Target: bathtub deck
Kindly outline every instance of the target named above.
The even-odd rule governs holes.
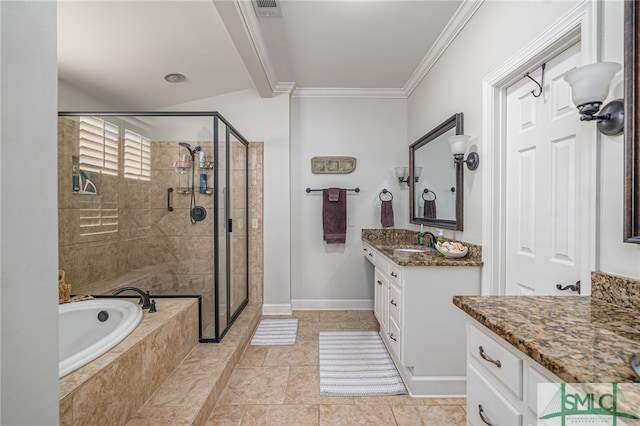
[[[127,424],[131,426],[168,424],[177,425],[201,425],[205,424],[251,337],[261,317],[262,305],[247,305],[220,344],[198,344],[147,400],[142,407]]]

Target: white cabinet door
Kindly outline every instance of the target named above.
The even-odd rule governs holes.
[[[389,313],[388,302],[389,280],[377,267],[374,274],[374,313],[380,325],[381,333],[385,334],[388,329],[388,321]]]
[[[555,284],[573,284],[580,279],[581,223],[581,144],[575,139],[580,122],[571,99],[571,90],[563,78],[566,73],[580,64],[580,45],[576,44],[549,61],[544,72],[544,94],[536,99],[530,92],[536,86],[528,79],[523,79],[507,90],[506,211],[506,294],[559,294]],[[541,81],[541,68],[531,75]],[[568,291],[561,293],[572,294]]]

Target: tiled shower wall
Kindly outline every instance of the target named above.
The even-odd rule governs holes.
[[[196,193],[196,204],[205,207],[208,213],[205,220],[192,225],[189,219],[189,194],[172,193],[173,212],[167,211],[167,187],[175,188],[188,185],[187,177],[175,169],[174,163],[182,157],[184,149],[179,147],[177,142],[152,141],[151,160],[151,178],[150,182],[125,179],[121,170],[118,176],[101,176],[95,172],[89,176],[98,188],[98,196],[73,195],[71,173],[72,155],[78,155],[78,123],[74,118],[60,117],[59,124],[58,190],[59,194],[59,255],[60,269],[65,269],[67,282],[72,284],[74,294],[103,294],[122,285],[135,285],[159,294],[202,294],[207,309],[213,309],[213,195]],[[262,199],[263,145],[260,141],[249,145],[249,222],[257,218],[258,228],[249,227],[249,303],[262,303],[263,245],[262,223],[263,211]],[[91,235],[80,235],[80,212],[84,204],[90,203],[96,205],[101,202],[116,202],[118,207],[118,232]],[[193,143],[202,145],[208,159],[212,159],[212,143]],[[208,184],[212,185],[212,171],[196,169],[196,187],[200,172],[208,172]],[[236,278],[242,280],[241,272],[235,271]]]

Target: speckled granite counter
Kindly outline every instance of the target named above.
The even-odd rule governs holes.
[[[459,259],[439,257],[437,251],[431,248],[428,252],[416,253],[398,252],[393,249],[402,248],[421,248],[426,249],[426,246],[417,246],[417,235],[415,231],[388,228],[384,229],[362,229],[362,241],[369,244],[374,248],[400,266],[483,266],[481,251],[482,247],[464,242],[462,243],[470,248],[466,256]]]
[[[459,308],[566,382],[594,383],[631,382],[636,375],[630,365],[633,354],[640,354],[640,314],[591,297],[547,296],[454,296],[453,303]]]

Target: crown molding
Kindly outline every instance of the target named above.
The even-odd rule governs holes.
[[[406,99],[406,95],[403,89],[397,88],[296,88],[292,97],[301,98],[352,98],[383,99]]]
[[[448,47],[483,3],[485,0],[464,0],[461,5],[445,27],[433,45],[429,50],[416,69],[403,88],[406,97],[408,98],[422,80],[428,73]]]
[[[278,82],[275,87],[273,91],[274,94],[286,93],[287,94],[292,95],[296,89],[296,83],[294,82]]]

